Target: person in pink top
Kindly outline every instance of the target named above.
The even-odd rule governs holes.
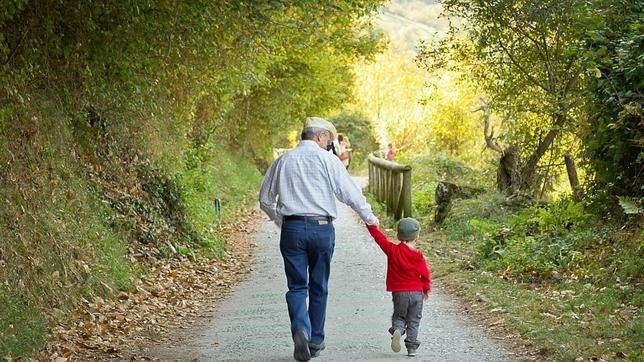
[[[368,230],[387,257],[386,291],[392,292],[393,309],[392,322],[389,332],[392,336],[391,347],[394,352],[399,352],[401,348],[400,342],[402,335],[406,335],[404,342],[408,352],[408,356],[415,356],[420,343],[417,339],[424,301],[428,300],[428,294],[431,289],[431,273],[424,255],[417,247],[421,227],[419,222],[412,218],[403,218],[398,222],[397,233],[398,243],[390,241],[382,232],[377,225],[367,225]]]
[[[396,152],[395,151],[393,147],[393,144],[389,143],[387,147],[387,150],[385,155],[385,159],[392,161],[394,158]]]

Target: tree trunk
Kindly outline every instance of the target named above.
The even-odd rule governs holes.
[[[497,186],[499,191],[512,193],[520,188],[521,184],[520,180],[519,165],[519,152],[517,146],[511,146],[504,150],[499,162],[499,166],[497,170]]]
[[[564,156],[566,168],[568,176],[569,181],[572,189],[572,196],[574,201],[579,201],[581,197],[581,191],[579,182],[577,174],[576,166],[574,160],[570,154]]]
[[[435,192],[435,201],[436,207],[434,220],[437,224],[442,222],[446,218],[451,200],[455,193],[459,192],[459,187],[455,184],[447,182],[442,181],[438,183]]]
[[[434,220],[437,224],[442,222],[447,216],[450,206],[452,200],[458,198],[471,198],[486,191],[484,190],[486,189],[467,186],[462,186],[446,181],[440,181],[437,186],[435,192],[435,203],[436,207]]]
[[[555,138],[559,133],[566,120],[566,116],[563,114],[553,114],[554,123],[544,138],[540,142],[534,152],[530,156],[521,168],[520,176],[521,180],[520,189],[526,191],[532,190],[532,188],[537,166],[539,161],[552,144]]]

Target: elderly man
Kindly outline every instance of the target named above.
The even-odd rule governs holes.
[[[338,133],[332,123],[317,117],[307,117],[298,146],[279,157],[267,170],[260,191],[260,207],[281,230],[280,249],[283,258],[288,290],[286,297],[294,345],[294,358],[299,361],[306,361],[318,355],[325,347],[325,324],[330,266],[335,244],[335,230],[332,221],[337,217],[336,198],[354,209],[367,225],[379,224],[360,189],[353,181],[340,160],[326,149]],[[307,307],[307,293],[309,299]]]

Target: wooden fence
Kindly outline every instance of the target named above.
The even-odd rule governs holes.
[[[393,215],[395,220],[399,220],[403,217],[411,217],[411,166],[407,165],[403,165],[374,156],[371,153],[368,157],[369,169],[369,184],[368,188],[369,192],[373,194],[379,202],[385,203],[388,212]]]

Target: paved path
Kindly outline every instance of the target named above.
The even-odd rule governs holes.
[[[384,291],[386,259],[352,210],[341,203],[336,224],[336,245],[332,266],[326,323],[327,347],[313,362],[344,361],[513,361],[513,354],[497,341],[485,336],[481,330],[472,326],[460,315],[456,305],[436,287],[425,305],[419,336],[421,345],[415,358],[406,357],[404,346],[400,353],[391,352],[388,331],[392,308],[390,295]],[[257,248],[252,272],[248,280],[234,288],[229,297],[218,307],[215,319],[179,346],[163,346],[150,351],[152,355],[162,360],[201,361],[293,361],[293,348],[285,299],[286,283],[280,254],[278,229],[267,220],[259,229],[255,237]]]

